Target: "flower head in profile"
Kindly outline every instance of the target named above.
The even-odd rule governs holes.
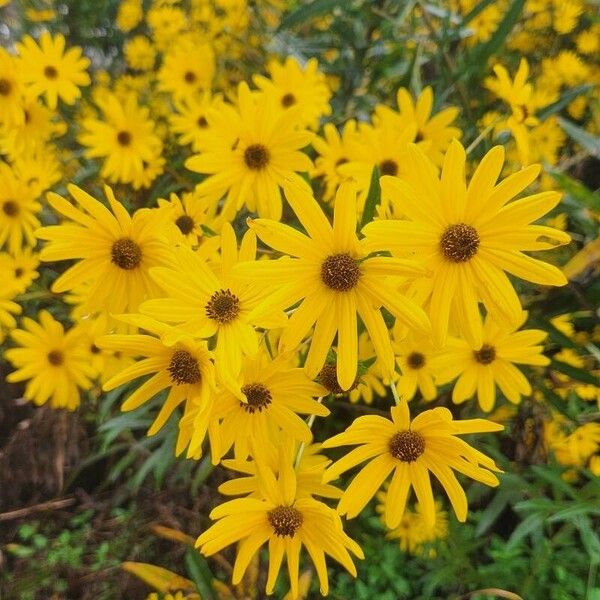
[[[327,595],[329,587],[325,556],[330,556],[356,577],[356,570],[350,553],[362,559],[363,554],[359,546],[344,533],[341,521],[335,510],[312,498],[298,497],[296,474],[290,462],[281,460],[277,478],[270,468],[258,464],[259,496],[234,499],[220,505],[211,512],[210,517],[217,521],[197,539],[196,545],[205,556],[209,556],[234,543],[239,542],[232,577],[233,585],[240,582],[251,560],[264,544],[268,542],[269,554],[269,563],[266,587],[267,594],[272,594],[285,554],[291,589],[291,598],[298,599],[299,564],[301,549],[305,547],[315,567],[319,579],[321,594]]]
[[[17,370],[7,376],[7,381],[13,383],[27,381],[24,397],[39,406],[49,402],[52,408],[65,408],[73,411],[80,405],[80,390],[90,389],[95,372],[89,363],[87,350],[82,342],[81,333],[76,327],[66,331],[61,323],[54,319],[50,313],[44,310],[38,314],[38,321],[27,317],[23,317],[23,329],[14,329],[10,335],[19,346],[5,351],[4,356]]]
[[[350,182],[343,183],[336,196],[333,227],[306,185],[290,182],[285,187],[286,198],[307,232],[303,233],[292,227],[275,221],[260,219],[250,221],[250,227],[265,244],[286,255],[281,258],[240,265],[236,270],[240,277],[276,288],[264,301],[257,313],[289,308],[302,301],[294,311],[280,339],[280,351],[292,351],[299,345],[314,325],[315,329],[306,361],[308,375],[314,378],[323,366],[337,332],[337,377],[342,390],[347,390],[355,383],[358,360],[358,315],[368,332],[382,366],[390,376],[394,370],[394,358],[388,331],[380,309],[382,305],[410,328],[427,332],[429,325],[424,311],[385,283],[388,276],[422,276],[426,271],[412,260],[370,255],[356,235],[356,187]]]
[[[510,325],[519,324],[522,313],[520,301],[506,273],[543,285],[565,285],[567,280],[558,268],[524,253],[528,251],[545,250],[570,241],[570,236],[559,230],[532,223],[556,206],[560,200],[560,193],[545,191],[516,200],[513,199],[535,180],[540,170],[539,166],[531,165],[497,183],[504,161],[504,149],[499,145],[489,151],[477,167],[467,187],[465,180],[465,151],[460,143],[454,139],[445,157],[441,177],[432,163],[416,146],[411,145],[407,154],[409,165],[403,177],[381,177],[382,194],[399,205],[406,218],[399,220],[381,220],[367,224],[364,230],[369,250],[386,249],[401,256],[417,254],[422,257],[433,274],[430,281],[417,283],[428,286],[427,300],[435,341],[442,346],[446,340],[449,321],[454,321],[462,336],[479,349],[483,343],[482,329],[478,303],[482,301],[488,312]]]
[[[80,87],[87,86],[92,82],[86,70],[90,63],[89,59],[82,55],[81,47],[72,47],[65,51],[65,37],[61,34],[56,34],[53,38],[48,31],[44,31],[40,37],[39,44],[29,35],[24,36],[17,46],[23,79],[28,86],[28,92],[37,96],[44,95],[49,108],[56,109],[59,98],[71,106],[81,95]]]
[[[465,434],[501,431],[503,426],[483,419],[455,420],[448,409],[440,407],[424,411],[411,421],[407,402],[403,400],[391,409],[391,419],[373,415],[358,417],[346,431],[324,441],[323,448],[330,448],[349,445],[359,445],[328,468],[327,480],[331,481],[358,464],[370,460],[347,487],[338,506],[338,512],[351,518],[356,517],[393,472],[386,498],[384,516],[387,527],[394,528],[401,523],[411,488],[414,488],[425,522],[432,526],[435,521],[435,508],[430,473],[438,479],[448,496],[459,521],[465,522],[468,508],[466,496],[453,471],[457,471],[488,486],[497,486],[499,482],[493,471],[499,471],[493,460],[471,446],[457,436]]]

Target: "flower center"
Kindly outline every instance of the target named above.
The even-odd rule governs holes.
[[[62,351],[58,350],[51,350],[47,355],[48,362],[53,366],[59,366],[63,364],[64,360],[64,355]]]
[[[131,134],[127,131],[123,130],[120,130],[117,135],[117,139],[118,143],[122,146],[128,146],[131,144],[132,138]]]
[[[178,227],[182,234],[186,235],[190,233],[194,228],[195,224],[193,219],[188,215],[185,214],[178,217],[175,222],[176,226]]]
[[[93,342],[90,346],[90,352],[93,354],[97,354],[101,353],[101,349],[94,343]]]
[[[302,525],[303,519],[302,514],[295,508],[288,506],[278,506],[267,512],[267,515],[269,522],[277,536],[284,537],[293,537],[298,529]]]
[[[494,347],[488,344],[483,344],[481,348],[473,353],[475,360],[481,364],[486,365],[491,363],[495,360],[496,356],[496,351]]]
[[[286,108],[291,106],[294,105],[297,101],[295,96],[291,93],[286,93],[281,99],[281,105]]]
[[[422,353],[416,352],[411,352],[407,357],[407,363],[410,368],[416,370],[423,368],[425,365],[425,357]]]
[[[263,408],[266,408],[272,401],[272,396],[269,390],[263,384],[257,383],[244,385],[241,389],[242,393],[247,397],[247,403],[240,402],[240,406],[246,410],[246,412],[253,414],[257,411],[262,412]]]
[[[390,159],[386,159],[381,162],[379,166],[381,175],[390,175],[395,176],[398,172],[398,165],[396,161]]]
[[[207,317],[222,324],[226,324],[234,320],[240,314],[240,303],[239,298],[228,289],[224,290],[223,289],[214,293],[205,307],[205,312]]]
[[[395,458],[403,462],[414,462],[422,455],[425,449],[425,441],[422,435],[417,432],[406,430],[397,433],[390,439],[389,446],[389,453]]]
[[[339,384],[337,377],[337,367],[336,363],[326,363],[318,374],[317,378],[320,384],[328,390],[331,394],[338,395],[346,393],[356,388],[359,382],[358,376],[355,380],[349,390],[343,390]]]
[[[49,65],[44,68],[44,74],[48,79],[53,80],[57,78],[58,76],[58,71],[55,66]]]
[[[9,217],[14,217],[18,215],[20,211],[19,205],[13,200],[7,200],[2,204],[2,209],[5,215]]]
[[[12,85],[11,82],[6,79],[0,79],[0,95],[2,96],[6,96],[10,95],[12,89]]]
[[[270,158],[270,152],[263,144],[250,144],[244,152],[244,160],[247,167],[253,170],[260,170],[265,168],[269,162]]]
[[[196,74],[195,73],[191,71],[187,71],[184,76],[184,79],[186,83],[192,84],[196,82],[197,78]]]
[[[417,143],[421,142],[425,139],[423,133],[420,131],[418,131],[415,138],[414,142]]]
[[[328,287],[333,290],[341,292],[345,292],[354,288],[357,284],[361,274],[359,267],[358,262],[347,253],[343,253],[330,256],[326,258],[321,267],[321,281]]]
[[[442,253],[447,260],[457,263],[468,261],[476,254],[480,243],[480,238],[477,231],[474,227],[462,223],[449,226],[441,237],[440,244],[440,248]]]
[[[140,265],[142,258],[142,251],[139,245],[129,238],[121,238],[113,243],[111,251],[111,258],[112,262],[122,269],[127,270],[132,270],[136,268]]]
[[[197,120],[197,126],[203,129],[208,127],[208,122],[205,116],[200,116]]]
[[[341,157],[336,161],[335,166],[338,167],[349,162],[349,160],[348,159],[344,157]]]
[[[17,278],[19,278],[23,276],[24,272],[23,268],[19,267],[17,267],[14,272],[14,276]]]
[[[178,385],[187,384],[198,384],[201,380],[201,374],[197,359],[189,352],[185,350],[176,350],[173,354],[167,369],[169,372],[172,382]]]

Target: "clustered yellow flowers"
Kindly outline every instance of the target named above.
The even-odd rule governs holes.
[[[404,87],[365,118],[321,125],[331,114],[332,87],[315,59],[268,58],[263,75],[237,77],[224,68],[220,57],[244,54],[243,36],[251,30],[244,1],[192,2],[189,14],[177,4],[154,2],[146,14],[139,0],[121,2],[116,23],[123,32],[137,32],[127,40],[123,58],[134,74],[113,78],[97,69],[60,34],[42,33],[37,41],[26,35],[13,53],[0,49],[0,173],[0,263],[7,282],[0,295],[0,329],[10,332],[11,346],[3,355],[14,368],[7,381],[24,383],[27,400],[73,411],[96,382],[105,392],[127,384],[121,410],[132,411],[158,397],[160,406],[147,433],[155,436],[172,417],[179,424],[176,453],[197,460],[209,448],[211,460],[241,474],[221,487],[222,494],[236,496],[211,511],[212,525],[197,538],[198,550],[208,556],[237,543],[233,582],[238,584],[260,547],[269,545],[266,591],[272,594],[285,555],[292,598],[298,597],[300,555],[304,551],[313,562],[324,596],[329,588],[325,555],[356,575],[355,558],[363,558],[362,549],[345,533],[343,519],[357,517],[374,496],[380,497],[385,525],[412,552],[446,531],[446,513],[433,495],[432,476],[441,484],[459,521],[468,519],[468,499],[456,473],[489,486],[499,485],[495,461],[459,436],[498,432],[503,425],[484,418],[460,419],[445,406],[408,410],[413,397],[436,403],[440,387],[453,384],[448,398],[457,405],[475,397],[483,412],[493,411],[499,390],[514,405],[535,391],[520,366],[545,367],[544,330],[524,327],[527,319],[518,286],[565,286],[567,279],[545,252],[571,241],[566,231],[538,222],[559,205],[561,193],[539,187],[540,165],[531,163],[537,104],[524,61],[513,81],[500,65],[487,87],[511,108],[505,124],[516,140],[520,160],[507,159],[504,146],[496,145],[475,161],[461,142],[458,107],[437,108],[431,86],[414,96]],[[356,419],[343,431],[316,444],[312,433],[330,413],[332,396],[348,395],[353,402],[389,395],[394,398],[388,417],[368,413]],[[47,310],[16,320],[40,269],[49,274],[49,296],[65,299],[70,327]],[[598,430],[588,427],[577,443],[565,434],[554,445],[566,464],[580,464],[579,447],[588,459],[600,445]],[[59,161],[60,138],[73,126],[62,117],[63,104],[75,109],[79,165]],[[96,168],[95,182],[71,183],[82,164]],[[333,463],[323,451],[353,445]],[[339,476],[363,463],[350,483]],[[408,509],[413,489],[417,504],[413,513]],[[68,193],[51,191],[60,180]],[[419,526],[412,537],[401,531]]]

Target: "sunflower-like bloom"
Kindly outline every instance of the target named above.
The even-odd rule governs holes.
[[[312,440],[311,431],[299,414],[326,416],[331,412],[313,398],[325,396],[327,391],[320,385],[310,380],[302,369],[291,367],[289,356],[280,356],[271,360],[264,350],[259,350],[255,357],[245,358],[240,376],[234,389],[223,388],[217,397],[215,415],[220,419],[221,454],[218,458],[225,455],[233,445],[236,459],[244,459],[250,455],[258,461],[264,462],[269,452],[273,453],[279,438],[280,429],[291,439],[306,443]]]
[[[221,95],[211,95],[208,91],[200,96],[174,102],[176,112],[168,116],[172,132],[179,135],[178,143],[183,146],[190,144],[193,152],[199,152],[210,149],[211,140],[210,136],[212,130],[207,117],[209,112],[220,108],[223,103]]]
[[[163,341],[168,327],[143,316],[132,315],[120,317],[125,321],[137,326],[150,333],[126,335],[110,334],[98,340],[99,347],[123,353],[136,358],[142,358],[107,381],[102,388],[109,391],[123,384],[144,376],[153,375],[128,396],[121,408],[124,412],[138,408],[164,390],[169,390],[159,413],[148,431],[148,435],[154,435],[162,428],[177,406],[185,402],[196,404],[200,409],[195,415],[195,433],[202,441],[208,431],[211,444],[214,464],[219,462],[214,458],[219,454],[217,425],[213,415],[215,387],[215,373],[211,355],[207,348],[206,342],[200,342],[179,336],[176,343],[167,344]]]
[[[277,99],[280,106],[285,110],[299,106],[301,111],[294,111],[293,116],[300,124],[314,130],[318,129],[320,118],[331,114],[331,107],[329,103],[331,92],[324,74],[318,71],[318,61],[314,58],[310,58],[303,68],[294,57],[287,57],[283,64],[275,60],[271,61],[267,68],[271,79],[260,75],[255,75],[253,79],[255,83],[264,93]]]
[[[216,201],[227,193],[227,201],[222,213],[225,218],[230,219],[245,205],[252,212],[257,212],[260,216],[279,220],[282,212],[281,186],[285,180],[297,172],[308,172],[313,166],[308,156],[299,150],[312,140],[312,134],[306,130],[298,130],[296,121],[285,111],[276,107],[274,98],[264,94],[253,94],[245,83],[240,83],[238,90],[238,107],[223,104],[217,109],[208,113],[206,117],[211,130],[210,141],[205,151],[188,159],[185,164],[190,170],[210,175],[196,188],[199,194],[210,196]]]
[[[38,253],[33,252],[29,247],[12,254],[4,253],[0,253],[0,271],[4,277],[8,277],[10,282],[8,285],[5,280],[3,286],[6,288],[13,288],[16,293],[23,293],[40,274],[36,270],[40,262]]]
[[[13,299],[17,293],[16,285],[13,278],[9,277],[8,282],[5,281],[4,286],[0,294],[0,344],[4,338],[3,329],[10,330],[15,328],[17,323],[14,315],[19,315],[22,311],[22,307],[17,303],[13,301]]]
[[[347,390],[354,384],[357,372],[358,346],[357,312],[368,332],[383,369],[391,376],[394,371],[394,358],[388,331],[380,310],[382,305],[410,328],[428,332],[429,323],[423,310],[386,284],[387,276],[423,276],[426,270],[412,260],[370,255],[356,235],[356,188],[352,182],[343,183],[336,195],[333,228],[305,184],[291,182],[285,185],[286,198],[309,235],[304,234],[288,225],[264,219],[251,220],[249,224],[263,242],[280,252],[290,255],[279,259],[240,265],[235,271],[246,279],[277,287],[257,312],[288,308],[303,300],[294,312],[280,338],[280,352],[294,350],[316,323],[306,362],[307,373],[312,379],[320,372],[337,331],[338,335],[337,378],[342,389]]]
[[[240,582],[251,560],[263,544],[269,543],[269,564],[266,588],[266,593],[272,595],[285,553],[290,578],[291,598],[298,598],[299,559],[303,544],[314,564],[320,583],[321,594],[326,595],[329,589],[325,555],[329,555],[356,577],[356,569],[349,552],[362,559],[363,554],[359,546],[344,533],[341,521],[335,510],[312,498],[298,497],[296,474],[290,462],[282,462],[277,479],[269,467],[258,465],[260,497],[239,498],[223,503],[211,512],[210,517],[219,520],[200,536],[196,543],[202,554],[209,556],[234,543],[239,542],[232,578],[233,585]]]
[[[80,389],[89,389],[92,384],[91,379],[94,375],[93,368],[89,363],[87,350],[82,342],[81,332],[77,328],[73,328],[66,332],[62,324],[54,319],[48,311],[39,311],[38,322],[26,316],[23,320],[24,329],[16,329],[11,332],[11,337],[20,347],[8,349],[3,355],[17,369],[5,378],[11,383],[27,381],[24,397],[38,405],[42,405],[49,401],[52,408],[64,408],[75,410],[80,404]]]
[[[67,104],[72,105],[81,95],[80,87],[89,85],[91,81],[86,70],[90,63],[89,59],[82,55],[81,47],[71,47],[65,53],[65,37],[61,34],[55,34],[54,39],[48,31],[44,31],[40,37],[39,46],[34,39],[27,35],[16,45],[19,56],[23,79],[28,85],[28,91],[37,96],[44,94],[48,105],[51,109],[56,109],[59,97]]]
[[[351,518],[357,516],[393,471],[392,478],[386,498],[384,516],[386,525],[392,529],[400,525],[411,487],[414,488],[425,521],[432,526],[435,521],[435,511],[430,472],[439,480],[447,494],[459,521],[465,522],[468,510],[467,498],[453,471],[457,471],[494,488],[500,483],[492,471],[499,471],[493,460],[471,446],[457,436],[463,434],[501,431],[503,426],[484,419],[454,420],[448,408],[439,407],[422,412],[411,422],[407,401],[403,400],[391,409],[392,420],[380,416],[370,415],[357,418],[347,430],[325,441],[322,447],[329,448],[350,445],[360,445],[328,468],[327,480],[330,481],[365,460],[370,460],[347,487],[338,506],[338,512]]]
[[[467,187],[465,183],[465,150],[455,139],[446,154],[440,178],[434,166],[416,146],[410,145],[408,155],[409,164],[403,178],[381,177],[382,194],[398,205],[408,219],[371,222],[364,229],[368,249],[386,249],[403,256],[409,252],[424,257],[425,264],[433,273],[431,280],[426,282],[430,317],[436,342],[443,346],[447,335],[449,319],[453,320],[464,337],[477,349],[483,344],[482,328],[478,302],[482,301],[487,310],[509,324],[519,324],[522,313],[520,301],[505,271],[525,280],[544,285],[565,285],[568,281],[558,268],[526,255],[522,251],[545,250],[570,241],[568,234],[556,229],[531,223],[559,204],[561,194],[551,191],[541,192],[518,200],[510,201],[535,180],[540,170],[539,165],[531,165],[495,184],[504,164],[504,149],[499,145],[489,151],[478,166]]]
[[[50,241],[42,250],[40,257],[42,261],[79,260],[53,283],[52,290],[58,294],[89,284],[84,307],[91,312],[97,310],[115,313],[134,312],[145,298],[157,296],[159,290],[149,277],[149,268],[170,263],[171,256],[162,231],[155,222],[142,212],[136,212],[132,218],[107,185],[104,189],[111,210],[80,188],[71,184],[66,187],[78,204],[79,208],[56,193],[48,193],[48,203],[56,211],[70,221],[61,225],[42,227],[36,231],[37,238]]]
[[[21,74],[18,68],[18,64],[15,58],[8,53],[4,48],[0,47],[0,124],[10,129],[15,126],[23,124],[24,120],[23,103],[23,86]]]
[[[520,402],[522,395],[529,395],[533,392],[530,382],[515,365],[521,364],[526,365],[544,366],[550,364],[550,359],[542,354],[543,350],[542,342],[548,336],[545,331],[536,329],[518,330],[528,316],[525,312],[518,327],[507,327],[491,318],[486,319],[483,326],[483,345],[476,349],[465,340],[457,338],[450,338],[443,352],[434,359],[439,384],[447,383],[459,377],[452,391],[452,400],[456,403],[463,402],[477,393],[478,402],[482,410],[489,412],[494,408],[496,397],[495,386],[497,385],[509,401],[516,404]]]

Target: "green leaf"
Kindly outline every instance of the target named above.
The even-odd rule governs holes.
[[[461,26],[465,26],[482,12],[489,6],[497,0],[482,0],[467,13],[462,20]]]
[[[531,465],[531,469],[536,476],[550,484],[554,489],[554,495],[557,496],[556,491],[561,490],[567,497],[575,499],[577,496],[572,486],[563,480],[560,473],[555,470],[557,469],[550,466],[535,465]]]
[[[317,16],[328,13],[338,6],[342,6],[343,4],[342,0],[314,0],[311,2],[301,6],[282,19],[278,30],[288,29],[297,25],[303,24]]]
[[[567,134],[576,142],[595,157],[600,158],[600,138],[589,133],[563,117],[558,117],[558,122]]]
[[[553,170],[548,170],[549,174],[554,178],[565,192],[580,204],[595,211],[600,211],[600,194],[592,191],[580,182],[566,174]]]
[[[596,506],[588,502],[577,502],[571,506],[561,510],[548,517],[548,522],[554,522],[571,520],[575,517],[591,515],[600,515],[600,506]]]
[[[188,574],[197,587],[198,592],[203,600],[214,600],[215,598],[213,591],[212,581],[213,577],[209,567],[206,561],[199,553],[196,549],[189,548],[185,553],[184,560]]]
[[[573,417],[568,411],[565,405],[565,401],[546,385],[542,383],[539,388],[546,400],[553,408],[566,417],[571,421],[575,421]]]
[[[505,547],[507,551],[513,549],[526,537],[534,533],[542,528],[544,521],[544,516],[538,513],[535,513],[530,515],[517,526],[510,537]]]
[[[381,190],[379,181],[380,175],[379,167],[375,165],[372,171],[369,190],[366,200],[360,225],[361,230],[365,225],[373,220],[375,213],[376,206],[380,203],[381,195]]]
[[[569,364],[557,361],[552,361],[550,368],[551,368],[567,375],[574,380],[595,385],[599,385],[598,377],[597,377],[588,371],[569,365]]]
[[[542,122],[552,115],[561,111],[566,106],[579,96],[591,90],[594,86],[591,84],[583,84],[564,91],[558,100],[538,110],[536,115]]]
[[[495,496],[482,513],[474,534],[478,536],[483,534],[491,527],[507,505],[509,501],[509,494],[506,493],[501,489]]]

